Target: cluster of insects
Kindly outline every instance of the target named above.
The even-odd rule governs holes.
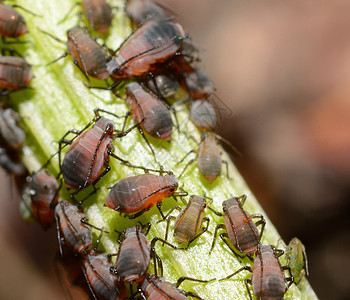
[[[163,278],[163,262],[156,250],[157,242],[172,251],[186,251],[205,233],[209,233],[210,217],[205,215],[206,207],[218,217],[224,217],[224,223],[216,226],[208,255],[209,259],[215,245],[219,230],[226,230],[219,236],[240,263],[251,261],[253,265],[245,265],[219,281],[226,280],[245,270],[251,272],[251,278],[244,280],[250,299],[254,298],[247,283],[252,283],[254,296],[259,299],[281,299],[292,283],[298,284],[304,275],[308,273],[305,250],[300,241],[295,238],[286,249],[286,266],[282,266],[278,258],[285,252],[261,243],[266,221],[261,214],[249,214],[243,207],[247,197],[243,195],[222,201],[223,211],[219,212],[210,206],[214,200],[204,195],[191,195],[187,203],[185,198],[190,193],[183,188],[191,163],[196,162],[201,175],[208,184],[214,183],[221,173],[222,163],[220,141],[228,143],[215,132],[218,119],[218,113],[211,99],[215,98],[215,87],[209,77],[200,67],[199,51],[181,25],[173,21],[171,10],[155,2],[144,0],[127,0],[124,8],[134,27],[133,31],[116,50],[99,44],[86,28],[76,26],[67,30],[66,42],[44,29],[39,29],[45,38],[66,44],[68,50],[49,65],[70,54],[73,62],[86,78],[86,89],[106,89],[117,95],[120,89],[125,88],[125,100],[130,109],[125,115],[100,108],[94,110],[95,117],[81,130],[71,129],[57,141],[58,149],[41,168],[28,176],[19,154],[26,136],[18,123],[20,116],[9,108],[2,106],[0,112],[1,166],[10,173],[27,179],[23,194],[24,202],[31,213],[44,229],[56,227],[59,246],[59,262],[76,271],[72,282],[81,278],[91,298],[97,299],[202,299],[196,292],[178,289],[184,280],[208,284],[218,279],[200,279],[183,276],[174,284]],[[94,200],[94,196],[103,185],[103,177],[113,170],[115,163],[124,168],[139,170],[142,174],[121,178],[110,187],[103,206],[107,209],[113,210],[116,218],[121,214],[132,220],[138,218],[154,206],[158,208],[160,216],[159,222],[165,222],[166,226],[164,237],[146,238],[151,224],[138,224],[120,231],[111,232],[90,223],[85,211]],[[182,89],[187,96],[179,103],[189,106],[189,118],[201,133],[201,141],[195,141],[197,146],[175,164],[182,170],[178,175],[164,168],[151,141],[155,139],[170,143],[174,134],[181,132],[182,127],[177,117],[176,93]],[[0,60],[0,94],[4,97],[29,86],[34,77],[30,64],[16,51],[10,48],[3,48]],[[77,4],[93,32],[106,35],[112,25],[114,7],[105,0],[83,0]],[[4,41],[11,39],[20,44],[20,37],[28,32],[24,18],[17,12],[18,6],[0,4],[0,33]],[[138,134],[145,141],[155,163],[148,167],[128,160],[126,156],[117,152],[113,146],[132,134]],[[116,241],[120,244],[116,253],[105,253],[97,248],[103,236],[116,236]],[[182,200],[183,206],[176,205],[165,213],[162,208],[162,201],[170,197]],[[175,246],[168,241],[172,220],[176,220],[171,231],[179,245]],[[57,162],[59,172],[54,175],[48,171]],[[69,18],[72,7],[62,19],[60,25]],[[94,243],[93,232],[98,232],[98,237]],[[65,193],[69,193],[69,201],[63,199]],[[119,127],[116,121],[121,119],[123,125]],[[92,85],[99,79],[102,85]],[[133,122],[130,126],[129,115],[133,117]],[[180,212],[176,217],[173,213],[176,209]],[[193,158],[184,162],[192,154]]]

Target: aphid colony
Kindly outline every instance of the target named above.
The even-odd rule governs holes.
[[[128,1],[124,10],[135,26],[133,33],[115,50],[100,46],[85,28],[75,26],[67,31],[67,50],[60,58],[71,55],[74,63],[88,81],[88,88],[92,88],[89,77],[103,81],[107,86],[101,88],[116,91],[125,82],[126,100],[130,110],[125,116],[98,108],[94,110],[95,116],[82,130],[70,130],[58,141],[58,150],[39,170],[28,177],[24,195],[27,205],[33,216],[45,230],[56,225],[60,256],[64,259],[74,255],[78,261],[78,276],[82,276],[91,294],[94,299],[202,299],[195,292],[179,290],[179,285],[185,280],[208,283],[216,279],[200,279],[181,277],[175,285],[163,279],[163,265],[155,247],[158,241],[173,251],[185,251],[204,234],[208,234],[211,220],[206,214],[207,207],[219,217],[224,217],[224,224],[216,225],[209,255],[213,251],[219,230],[225,229],[219,236],[241,264],[246,257],[253,263],[252,267],[246,265],[221,280],[230,278],[244,270],[251,272],[251,277],[245,281],[250,299],[253,298],[247,283],[252,283],[254,296],[259,299],[281,299],[293,282],[297,284],[308,271],[305,250],[299,240],[293,241],[287,249],[287,266],[281,266],[278,257],[284,253],[270,245],[263,245],[261,241],[266,222],[261,214],[250,214],[242,208],[247,196],[235,197],[223,201],[223,213],[217,211],[210,206],[213,200],[203,195],[191,195],[187,204],[184,197],[189,193],[182,188],[189,165],[196,160],[199,172],[210,185],[220,176],[222,162],[217,140],[224,140],[215,133],[218,117],[214,106],[209,100],[216,90],[208,75],[198,68],[199,52],[180,24],[173,22],[166,18],[170,11],[151,1],[146,0]],[[110,156],[122,166],[143,171],[144,174],[121,178],[110,187],[104,206],[129,217],[135,219],[156,205],[161,217],[158,222],[166,222],[165,237],[154,237],[150,242],[147,237],[149,226],[133,226],[120,233],[118,252],[106,254],[97,250],[101,236],[113,234],[90,223],[83,210],[94,200],[93,196],[103,184],[103,177],[112,170]],[[190,110],[189,117],[203,134],[197,149],[192,150],[176,164],[181,165],[190,153],[194,152],[196,157],[186,163],[178,176],[169,170],[164,170],[155,150],[147,135],[171,143],[174,130],[181,131],[177,118],[175,105],[170,104],[180,89],[186,92]],[[1,107],[0,112],[1,166],[11,174],[26,176],[26,171],[17,154],[24,142],[24,133],[17,123],[20,117],[9,108]],[[29,86],[34,77],[30,66],[14,49],[3,49],[0,59],[0,92],[3,97]],[[137,129],[147,144],[159,169],[145,167],[116,152],[113,145]],[[90,27],[104,36],[112,23],[113,9],[105,0],[90,0],[79,3]],[[28,32],[24,18],[11,6],[0,4],[0,33],[3,39],[12,38],[16,39]],[[175,206],[165,214],[162,210],[162,201],[168,197],[181,198],[185,207]],[[48,170],[57,158],[60,171],[55,178]],[[63,188],[70,190],[70,202],[62,199],[59,192]],[[182,247],[172,245],[168,240],[171,229],[175,238]],[[122,128],[117,128],[113,119],[125,119]],[[99,238],[93,243],[92,228],[99,233]],[[128,127],[128,116],[133,116],[134,124]],[[40,30],[57,40],[62,41],[47,31]],[[149,273],[151,261],[154,269],[154,273]],[[172,215],[175,210],[180,211],[177,216]],[[173,218],[176,222],[170,230]],[[60,23],[68,19],[66,15]],[[11,56],[4,56],[7,51]]]

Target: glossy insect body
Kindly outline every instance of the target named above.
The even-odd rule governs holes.
[[[294,278],[295,283],[298,284],[305,275],[309,276],[308,267],[308,262],[304,245],[302,243],[298,238],[293,238],[290,242],[286,251],[285,256],[287,262],[287,266],[289,266],[291,270],[291,273]]]
[[[108,78],[109,75],[106,67],[107,61],[106,56],[101,46],[97,44],[95,40],[83,29],[79,27],[74,27],[67,31],[67,39],[68,37],[67,45],[68,49],[67,53],[71,54],[74,62],[85,75],[104,80]],[[92,2],[90,1],[84,1],[87,2]]]
[[[61,166],[62,174],[66,184],[70,188],[77,190],[80,190],[94,183],[102,173],[103,168],[108,166],[109,159],[108,150],[112,149],[111,143],[114,139],[113,133],[114,129],[114,123],[110,120],[104,117],[100,117],[96,122],[93,127],[83,133],[76,138],[67,151]]]
[[[214,108],[209,101],[205,100],[196,100],[191,104],[190,115],[191,118],[193,122],[200,130],[205,131],[210,131],[214,130],[216,126],[217,116]]]
[[[127,102],[131,107],[131,113],[133,116],[136,123],[140,123],[140,127],[148,133],[153,136],[167,141],[170,141],[172,133],[173,122],[169,111],[163,103],[153,95],[147,92],[137,83],[133,82],[126,86]]]
[[[31,199],[32,205],[32,210],[33,214],[40,223],[44,229],[46,229],[52,226],[54,222],[55,207],[57,203],[59,195],[58,193],[59,189],[59,185],[55,177],[46,170],[41,170],[29,178],[29,182],[28,191]]]
[[[31,67],[23,58],[11,56],[0,56],[0,88],[12,91],[19,90],[27,87],[30,83],[34,76]],[[0,93],[1,94],[6,94],[10,92],[4,91]]]
[[[117,255],[116,264],[114,268],[113,273],[117,275],[119,280],[130,283],[142,281],[148,269],[150,262],[150,254],[151,248],[147,238],[143,233],[141,228],[139,226],[135,226],[127,229],[123,234],[124,238],[121,244]]]
[[[5,144],[6,148],[19,149],[23,144],[25,139],[25,135],[24,131],[18,124],[19,116],[16,112],[9,108],[6,109],[0,108],[0,125],[1,145]]]
[[[145,174],[126,178],[118,182],[112,187],[105,203],[105,206],[123,213],[130,213],[148,210],[154,205],[160,203],[165,198],[170,196],[177,190],[178,182],[174,175],[159,176],[151,174]]]
[[[83,0],[82,3],[84,13],[92,29],[102,34],[106,34],[110,28],[113,16],[111,7],[106,0]]]
[[[135,32],[120,49],[118,56],[107,64],[107,68],[111,76],[115,78],[131,78],[134,76],[140,76],[155,70],[159,65],[161,63],[165,62],[181,50],[182,41],[185,37],[185,35],[182,27],[178,24],[165,21],[158,21],[152,20],[147,22],[135,31]]]
[[[131,19],[133,21],[134,25],[138,25],[146,21],[147,20],[154,19],[161,20],[165,18],[165,14],[162,8],[154,2],[149,0],[127,0],[126,7],[126,12]]]
[[[81,221],[86,218],[84,214],[80,213],[77,206],[73,205],[66,201],[60,201],[56,206],[55,210],[55,214],[57,230],[61,254],[62,254],[61,241],[61,234],[63,238],[65,243],[73,252],[78,253],[82,253],[90,248],[92,244],[92,235],[90,229]]]
[[[93,294],[95,299],[106,300],[111,300],[109,299],[117,300],[126,299],[126,289],[123,282],[118,281],[115,276],[110,273],[110,269],[112,265],[104,254],[97,254],[93,252],[83,257],[83,269],[85,277],[90,289]]]
[[[28,31],[25,20],[24,19],[17,11],[13,9],[13,7],[6,5],[0,3],[0,34],[4,37],[17,38],[27,33]]]

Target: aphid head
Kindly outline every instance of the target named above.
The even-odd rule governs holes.
[[[167,187],[168,185],[169,191],[170,193],[174,193],[177,190],[178,186],[178,181],[175,175],[167,175],[165,176],[167,183]]]

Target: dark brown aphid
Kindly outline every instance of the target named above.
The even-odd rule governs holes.
[[[2,146],[6,146],[6,148],[10,148],[16,150],[22,147],[24,143],[25,138],[25,134],[24,130],[20,127],[18,123],[20,119],[19,114],[9,108],[4,109],[0,106],[0,142]]]
[[[205,131],[211,131],[215,130],[216,125],[217,121],[217,117],[216,112],[214,108],[210,102],[206,100],[196,100],[191,103],[190,113],[190,117],[193,122],[200,130]]]
[[[91,248],[92,242],[92,235],[90,229],[84,222],[86,216],[78,210],[77,206],[73,205],[66,201],[60,201],[56,206],[55,211],[55,215],[58,238],[61,256],[63,252],[62,249],[62,241],[64,241],[65,245],[75,253],[82,254],[86,251]]]
[[[127,0],[126,3],[126,13],[131,19],[134,25],[134,26],[138,26],[146,21],[151,19],[156,20],[161,20],[165,19],[165,13],[161,6],[158,4],[150,0]]]
[[[224,201],[223,203],[224,219],[225,224],[220,224],[216,226],[212,246],[209,253],[211,253],[214,247],[217,233],[220,228],[226,229],[226,233],[220,234],[220,237],[231,250],[238,259],[247,256],[251,259],[251,256],[257,249],[261,239],[266,222],[261,214],[255,214],[251,215],[242,208],[246,200],[246,194],[239,197],[234,197]],[[227,238],[231,241],[232,245],[245,255],[237,254],[228,242]],[[259,233],[257,226],[262,225],[261,232]],[[260,219],[255,223],[251,220],[254,218]]]
[[[28,31],[25,20],[24,19],[16,10],[14,10],[12,6],[5,5],[0,3],[0,35],[4,37],[17,38],[27,33]]]
[[[131,218],[136,218],[156,204],[164,220],[164,216],[161,210],[161,201],[166,198],[174,194],[178,187],[178,181],[174,175],[159,176],[151,174],[144,174],[142,175],[134,176],[123,179],[117,182],[112,188],[105,202],[105,206],[123,213],[137,213],[128,217]]]
[[[54,216],[55,214],[55,207],[58,201],[60,187],[55,177],[46,170],[41,170],[30,177],[26,180],[29,182],[28,189],[28,194],[30,195],[32,206],[32,210],[33,214],[45,230],[46,229],[50,228],[53,224],[55,220]]]
[[[89,286],[90,291],[93,295],[94,299],[107,300],[114,299],[112,300],[126,299],[126,289],[124,283],[120,281],[114,276],[110,272],[112,265],[108,258],[105,254],[99,254],[94,251],[92,251],[84,256],[82,260],[83,266],[83,270],[85,278]]]
[[[70,54],[72,55],[73,62],[86,77],[89,81],[88,76],[98,79],[103,80],[107,79],[109,76],[106,65],[107,63],[107,56],[104,50],[90,35],[87,30],[76,26],[67,31],[67,52],[66,52],[58,58],[51,62],[50,64],[55,62],[64,57]],[[58,38],[45,31],[41,30],[41,31],[57,41],[62,43],[66,43]]]
[[[82,5],[84,13],[92,29],[102,34],[106,34],[108,31],[111,25],[113,17],[112,10],[111,6],[107,2],[106,0],[83,0]]]
[[[247,279],[244,281],[248,291],[250,299],[252,299],[251,293],[248,287],[248,283],[252,284],[254,294],[257,299],[265,300],[274,299],[282,299],[288,289],[293,282],[293,277],[291,276],[286,278],[284,274],[284,270],[288,270],[290,275],[290,268],[286,266],[282,267],[278,259],[279,256],[283,255],[283,250],[276,250],[272,245],[259,245],[255,259],[253,264],[253,268],[247,266],[240,269],[220,281],[230,278],[240,272],[244,270],[252,272],[251,279]]]
[[[159,66],[159,64],[167,62],[177,55],[181,54],[182,41],[187,37],[184,32],[184,31],[180,24],[163,21],[150,20],[137,29],[121,46],[115,53],[119,52],[117,56],[106,65],[111,77],[118,79],[125,78],[131,78],[134,76],[141,76],[156,70]]]
[[[131,106],[131,114],[132,114],[136,123],[140,124],[139,126],[145,131],[149,134],[157,138],[165,140],[170,141],[172,133],[173,122],[169,111],[167,107],[156,97],[150,93],[145,91],[139,83],[133,82],[126,86],[127,103]]]
[[[20,57],[8,56],[0,56],[0,88],[2,88],[2,91],[0,91],[0,95],[6,95],[14,91],[20,90],[28,87],[28,86],[34,77],[31,67],[24,59]]]

